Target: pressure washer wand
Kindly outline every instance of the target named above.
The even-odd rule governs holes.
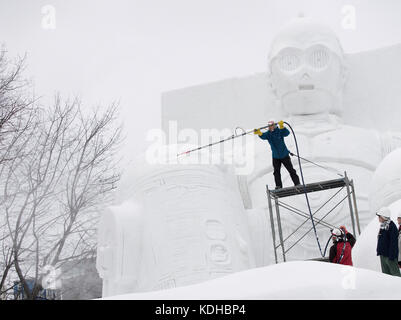
[[[177,157],[196,151],[206,148],[231,140],[244,136],[251,133],[254,133],[255,129],[253,129],[248,131],[247,131],[240,134],[234,134],[231,136],[222,140],[215,142],[202,146],[177,154]],[[259,130],[268,128],[268,124],[267,126],[264,126],[257,129],[255,130]]]

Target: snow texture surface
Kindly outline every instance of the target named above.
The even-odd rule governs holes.
[[[148,299],[184,300],[189,299],[210,299],[214,300],[223,299],[401,299],[401,278],[387,275],[378,272],[323,262],[310,261],[304,262],[289,262],[261,268],[240,272],[217,279],[194,285],[173,289],[148,293],[122,295],[111,297],[111,299],[133,299],[137,300]]]

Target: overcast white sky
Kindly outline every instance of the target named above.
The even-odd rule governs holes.
[[[0,42],[5,43],[11,55],[28,53],[27,77],[34,79],[37,94],[51,97],[56,90],[66,96],[80,94],[88,104],[107,103],[118,98],[121,102],[127,135],[126,152],[134,154],[144,149],[146,130],[160,126],[160,96],[161,92],[207,82],[265,71],[267,53],[271,39],[280,27],[288,20],[295,17],[301,12],[305,15],[327,23],[337,32],[346,52],[356,52],[401,43],[401,1],[397,0],[291,0],[96,0],[0,0]],[[356,8],[356,30],[344,29],[342,9],[347,4]],[[56,26],[54,30],[43,29],[42,24],[44,16],[41,8],[49,4],[55,8]]]

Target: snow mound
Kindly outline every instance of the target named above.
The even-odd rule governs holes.
[[[387,206],[401,199],[401,147],[393,151],[385,157],[375,171],[370,186],[370,193],[369,197],[371,200],[371,207],[373,211],[377,211],[380,207]]]
[[[381,272],[381,267],[379,258],[376,253],[377,241],[377,237],[379,230],[380,224],[376,215],[368,225],[364,228],[362,232],[359,236],[352,251],[352,255],[353,263],[355,267],[367,269],[379,272]]]
[[[229,299],[290,299],[294,300],[303,299],[401,299],[401,278],[392,276],[369,270],[329,263],[313,261],[299,261],[284,263],[240,272],[194,285],[160,291],[122,295],[106,298],[118,300],[190,300],[194,299],[203,300],[208,299],[212,300]]]

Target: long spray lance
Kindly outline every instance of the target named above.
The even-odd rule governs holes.
[[[253,129],[248,131],[244,131],[243,133],[239,134],[234,134],[231,136],[221,140],[205,145],[177,154],[177,158],[178,157],[182,155],[190,154],[192,152],[198,151],[202,149],[211,147],[215,145],[241,137],[251,133],[254,133],[255,130],[259,130],[268,128],[270,126],[268,125],[266,126],[264,126],[257,129]],[[277,125],[277,123],[274,124]]]

